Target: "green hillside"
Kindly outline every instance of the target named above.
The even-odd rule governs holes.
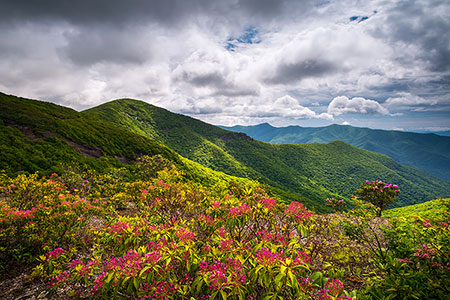
[[[334,142],[327,144],[277,145],[256,141],[241,133],[234,133],[189,117],[173,113],[138,100],[122,99],[110,102],[82,112],[85,116],[110,122],[139,134],[153,138],[184,156],[205,166],[233,175],[251,178],[289,192],[295,197],[299,197],[305,202],[314,205],[331,196],[348,198],[364,179],[382,179],[399,185],[403,189],[397,205],[418,203],[450,194],[450,185],[425,173],[398,163],[386,156],[359,149],[342,142]]]
[[[0,150],[2,154],[0,158],[0,169],[4,170],[11,175],[19,171],[33,172],[38,171],[44,171],[50,173],[58,170],[58,163],[77,162],[98,169],[102,169],[112,166],[117,166],[135,160],[137,156],[145,154],[150,155],[160,154],[169,159],[175,161],[179,160],[178,155],[166,147],[152,140],[99,120],[86,119],[77,111],[50,103],[11,96],[0,93]]]
[[[387,155],[399,163],[414,167],[432,175],[450,182],[450,137],[441,136],[434,134],[425,134],[397,131],[375,130],[367,128],[359,128],[346,125],[332,125],[324,127],[307,127],[293,126],[277,128],[265,123],[260,125],[250,126],[245,126],[223,127],[229,130],[246,133],[251,137],[257,140],[277,144],[329,143],[335,140],[340,140],[357,147],[371,151]]]
[[[447,222],[450,215],[450,199],[437,199],[422,203],[404,207],[389,209],[384,212],[383,216],[388,218],[399,217],[407,217],[416,216],[420,217],[424,219],[432,219],[436,221]]]

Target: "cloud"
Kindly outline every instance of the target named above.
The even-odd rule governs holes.
[[[398,1],[392,2],[391,6],[385,9],[384,17],[384,21],[378,28],[374,28],[372,34],[381,38],[388,40],[397,53],[397,60],[402,64],[411,66],[415,66],[421,63],[425,63],[427,68],[432,71],[446,71],[450,70],[450,37],[448,33],[450,30],[450,6],[444,1]]]
[[[329,104],[328,109],[328,114],[334,115],[349,114],[376,115],[374,114],[388,115],[389,111],[379,103],[376,101],[359,97],[355,97],[351,99],[345,96],[338,96],[333,99]]]
[[[423,110],[427,107],[436,105],[439,102],[435,99],[425,99],[419,96],[411,94],[412,93],[403,92],[402,93],[398,93],[396,97],[391,97],[386,100],[385,105],[386,106],[393,109],[398,110],[404,109]]]
[[[274,75],[265,81],[269,83],[280,84],[286,84],[291,83],[302,80],[302,79],[312,77],[318,77],[325,74],[333,72],[337,69],[334,63],[328,62],[324,60],[319,60],[312,59],[308,60],[300,61],[292,63],[281,63],[277,68]]]
[[[262,117],[269,118],[278,117],[288,118],[303,119],[313,119],[317,118],[329,120],[333,119],[332,115],[325,113],[318,114],[310,109],[301,105],[299,105],[298,100],[288,95],[285,95],[275,100],[273,103],[260,106],[255,106],[250,112],[250,116],[261,118]]]
[[[135,35],[130,35],[128,31],[124,30],[112,30],[108,28],[94,29],[81,28],[80,30],[72,31],[65,33],[66,45],[59,49],[61,54],[66,56],[74,63],[80,65],[91,65],[97,63],[134,64],[142,64],[152,58],[152,45],[148,45],[148,41],[152,39],[152,36],[145,32],[142,32],[139,28],[135,29],[139,34],[137,39]]]
[[[51,101],[77,109],[84,109],[113,99],[125,97],[135,98],[212,122],[244,122],[248,124],[266,121],[287,125],[294,124],[321,126],[327,125],[334,115],[353,113],[352,124],[363,124],[366,119],[381,120],[393,115],[388,112],[404,113],[402,120],[414,117],[409,113],[425,113],[423,120],[433,114],[436,126],[448,126],[448,113],[450,109],[450,54],[450,18],[450,3],[443,1],[361,1],[357,7],[351,0],[316,1],[312,0],[135,0],[59,1],[55,0],[31,1],[0,0],[0,69],[8,71],[0,73],[0,91],[12,94]],[[358,95],[362,97],[337,101],[340,95]],[[410,127],[407,123],[395,126]]]
[[[115,0],[75,1],[43,0],[38,2],[32,1],[2,0],[0,4],[0,23],[12,23],[27,20],[34,22],[61,21],[76,25],[90,25],[105,24],[109,26],[118,27],[128,24],[156,23],[169,27],[176,27],[196,19],[201,20],[208,16],[217,23],[236,24],[258,22],[271,20],[281,16],[301,16],[313,7],[311,0],[298,1],[282,0],[223,0],[219,1],[203,0],[188,0],[184,1],[172,0],[131,0],[127,1]]]

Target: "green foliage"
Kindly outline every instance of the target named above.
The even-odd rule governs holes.
[[[405,217],[416,216],[420,217],[424,219],[432,219],[436,221],[443,222],[448,221],[449,217],[450,207],[450,199],[444,199],[440,198],[440,199],[433,200],[418,204],[404,207],[400,208],[389,209],[384,212],[384,217],[388,218]]]
[[[37,264],[30,278],[45,280],[48,288],[68,297],[82,298],[209,299],[355,299],[357,295],[360,299],[422,298],[426,295],[440,300],[450,291],[441,282],[448,279],[450,237],[447,223],[413,217],[389,220],[375,217],[376,207],[353,198],[353,209],[348,213],[314,214],[298,201],[287,204],[269,195],[256,183],[209,170],[210,180],[204,180],[202,166],[190,175],[175,167],[163,168],[151,176],[144,172],[142,177],[134,177],[138,169],[152,171],[160,157],[143,157],[135,169],[116,169],[104,174],[80,166],[64,167],[61,175],[54,174],[49,178],[40,178],[36,175],[20,175],[12,178],[0,173],[0,252],[3,270],[26,263]],[[193,162],[188,169],[196,170],[197,165]]]
[[[137,159],[137,163],[138,177],[143,178],[152,178],[157,177],[159,171],[161,171],[166,168],[169,168],[173,166],[171,161],[167,159],[160,155],[156,155],[151,157],[149,156],[142,156]]]
[[[4,269],[10,264],[33,261],[34,257],[59,245],[66,246],[80,245],[83,241],[84,230],[91,216],[101,214],[103,207],[102,202],[97,199],[87,200],[76,194],[77,190],[68,191],[62,182],[58,180],[56,174],[49,179],[38,179],[37,173],[29,176],[19,175],[15,178],[4,181],[0,191],[0,254],[1,268]]]
[[[36,230],[45,235],[45,246],[42,239],[32,254],[39,262],[31,277],[44,279],[49,289],[59,290],[67,296],[96,298],[189,299],[193,297],[199,299],[284,299],[291,298],[314,299],[322,298],[343,299],[356,298],[356,292],[346,292],[342,280],[328,277],[324,272],[314,270],[305,233],[310,228],[314,215],[297,201],[287,205],[272,198],[259,187],[243,185],[236,181],[229,181],[226,188],[215,186],[211,190],[187,179],[175,168],[160,170],[154,178],[147,177],[133,181],[123,181],[119,171],[103,175],[82,168],[72,167],[59,176],[54,174],[51,179],[38,179],[36,175],[21,175],[15,178],[3,177],[0,219],[2,242],[15,236],[15,249],[11,245],[9,253],[16,251],[24,253],[30,249],[30,239],[34,241],[35,233],[22,224],[31,221],[36,223]],[[96,206],[84,206],[95,196],[101,197]],[[126,212],[123,216],[116,204],[119,197]],[[115,191],[109,194],[104,187],[113,182]],[[151,158],[141,160],[140,164],[154,164]],[[34,214],[42,209],[46,211],[38,219]],[[21,204],[22,209],[12,208]],[[65,231],[64,239],[59,235]],[[23,262],[15,257],[17,263]],[[13,233],[14,228],[21,228]]]
[[[0,169],[4,170],[11,176],[20,171],[32,173],[40,171],[45,175],[49,175],[53,172],[62,172],[61,168],[57,167],[59,163],[69,163],[76,162],[82,165],[85,164],[98,170],[106,170],[111,167],[122,166],[124,162],[132,161],[142,154],[153,155],[158,154],[175,162],[179,161],[178,156],[174,152],[152,140],[148,139],[102,121],[84,118],[81,114],[71,109],[49,103],[14,97],[0,93],[0,150],[3,154],[0,158]]]
[[[322,199],[331,197],[349,200],[349,196],[362,181],[368,178],[379,177],[402,186],[402,193],[395,205],[402,206],[426,201],[441,196],[450,195],[450,183],[439,180],[417,170],[400,165],[388,157],[353,147],[338,141],[327,144],[285,145],[273,145],[256,141],[241,133],[233,133],[189,117],[172,113],[144,102],[130,99],[119,99],[82,112],[84,116],[103,120],[145,136],[153,138],[185,157],[210,168],[235,176],[250,178],[271,186],[272,191],[284,196],[288,195],[290,200],[299,201],[319,211],[327,211]]]
[[[377,216],[380,217],[384,209],[392,202],[396,201],[396,197],[400,192],[397,185],[387,184],[380,180],[372,181],[365,180],[367,181],[362,183],[360,188],[354,192],[363,200],[372,204],[377,207]]]
[[[385,219],[374,217],[373,210],[361,202],[357,203],[366,206],[353,210],[349,213],[350,219],[344,221],[344,230],[349,237],[370,250],[371,263],[374,268],[367,276],[367,284],[362,293],[362,299],[446,299],[449,292],[448,285],[441,283],[449,281],[450,267],[450,237],[449,224],[432,219],[423,219],[417,216],[401,217],[395,217],[389,222]],[[449,216],[446,212],[447,220]]]
[[[384,233],[387,242],[388,256],[382,261],[374,261],[379,271],[379,276],[375,277],[368,289],[368,293],[375,299],[425,299],[446,299],[450,291],[449,285],[442,283],[450,281],[450,239],[449,224],[445,222],[436,222],[422,219],[418,217],[394,219],[390,227],[385,228]]]
[[[298,126],[280,127],[273,127],[266,123],[253,126],[244,126],[222,127],[226,129],[238,132],[242,132],[257,140],[277,144],[329,143],[336,140],[339,140],[357,147],[363,149],[387,155],[398,162],[418,169],[450,182],[450,170],[448,167],[450,164],[450,138],[436,135],[437,134],[423,134],[397,131],[375,130],[367,128],[359,128],[346,125],[339,125],[335,124],[324,127],[302,127]]]
[[[335,142],[325,145],[318,144],[300,145],[271,145],[255,141],[243,134],[233,133],[188,117],[178,115],[136,100],[117,100],[80,113],[57,105],[0,94],[0,149],[2,153],[0,160],[0,169],[4,169],[10,177],[22,172],[34,173],[39,170],[42,175],[49,175],[54,172],[62,173],[61,163],[77,162],[103,172],[116,167],[126,166],[142,155],[160,155],[185,172],[186,176],[203,177],[204,183],[209,180],[200,170],[199,164],[230,175],[248,178],[266,184],[269,191],[287,202],[299,201],[318,211],[328,211],[322,200],[330,197],[349,200],[348,196],[363,179],[374,176],[400,184],[404,190],[395,205],[400,206],[415,203],[450,194],[449,184],[437,180],[410,168],[402,166],[384,156],[357,149],[341,142]],[[194,164],[178,155],[157,141],[173,149],[185,157],[199,163]],[[211,172],[207,169],[202,169],[206,174]]]

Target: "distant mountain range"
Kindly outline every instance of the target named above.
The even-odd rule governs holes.
[[[442,136],[450,136],[450,130],[446,131],[416,131],[417,133],[432,134],[436,134]]]
[[[230,175],[259,181],[284,201],[301,201],[311,208],[323,210],[325,197],[336,197],[349,199],[354,190],[365,180],[381,179],[400,186],[402,193],[396,206],[418,203],[437,198],[450,196],[450,184],[416,169],[399,164],[387,156],[354,147],[338,140],[327,144],[278,145],[257,141],[245,134],[232,132],[183,115],[173,113],[141,101],[127,99],[115,100],[82,112],[45,102],[21,98],[0,93],[0,168],[13,175],[19,172],[48,172],[58,171],[59,163],[75,162],[88,165],[99,170],[128,164],[141,155],[160,154],[182,167],[188,175],[199,174],[205,178]]]
[[[302,127],[298,126],[278,127],[274,127],[267,123],[253,126],[244,126],[222,127],[228,130],[245,133],[254,139],[275,144],[328,143],[337,140],[339,140],[359,148],[387,155],[400,163],[419,169],[449,182],[450,182],[450,137],[435,135],[437,134],[426,134],[396,131],[377,130],[366,128],[360,128],[347,125],[332,125],[324,127]]]
[[[383,179],[403,186],[403,193],[398,204],[402,205],[421,202],[431,199],[436,195],[445,196],[448,192],[450,184],[411,167],[403,166],[386,156],[357,148],[343,142],[334,142],[327,144],[277,145],[256,141],[245,134],[232,132],[183,115],[172,113],[164,109],[139,101],[128,99],[122,99],[103,104],[81,113],[85,116],[102,120],[156,140],[183,156],[215,170],[219,170],[231,175],[250,178],[283,190],[289,192],[292,197],[316,203],[332,195],[348,198],[364,179]]]

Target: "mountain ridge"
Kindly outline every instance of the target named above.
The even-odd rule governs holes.
[[[99,169],[115,166],[120,167],[135,160],[141,155],[152,155],[159,154],[186,167],[188,173],[195,172],[206,180],[215,171],[223,172],[225,176],[255,180],[267,185],[285,201],[300,201],[312,208],[323,209],[325,197],[348,198],[364,179],[381,179],[400,185],[403,189],[403,194],[399,199],[398,206],[421,202],[450,194],[450,185],[418,170],[398,164],[387,156],[360,149],[339,141],[326,144],[315,143],[304,145],[277,145],[256,141],[245,134],[232,132],[184,115],[174,113],[138,100],[116,100],[82,112],[50,103],[0,94],[0,149],[3,155],[0,160],[0,168],[11,174],[25,171],[29,172],[42,171],[46,174],[56,171],[58,163],[73,161]]]
[[[142,101],[127,99],[118,99],[81,112],[86,116],[100,119],[153,138],[185,157],[211,168],[235,176],[244,176],[299,195],[304,200],[308,198],[316,202],[329,196],[349,197],[362,181],[368,179],[384,179],[408,186],[398,204],[404,205],[412,199],[417,203],[436,198],[431,190],[423,191],[418,185],[428,186],[432,184],[436,190],[448,190],[449,184],[431,177],[423,172],[398,164],[387,156],[359,149],[341,142],[327,144],[287,145],[278,145],[259,142],[244,134],[232,132],[184,115],[173,113]]]
[[[431,174],[450,183],[450,137],[441,136],[431,133],[418,133],[355,127],[348,125],[342,125],[334,124],[323,127],[304,127],[298,126],[278,127],[274,127],[267,123],[251,126],[239,126],[228,127],[222,126],[222,128],[238,132],[246,133],[254,139],[276,144],[281,144],[285,143],[294,144],[300,144],[313,142],[326,143],[336,140],[341,140],[354,146],[364,149],[387,155],[399,163],[414,167]]]

